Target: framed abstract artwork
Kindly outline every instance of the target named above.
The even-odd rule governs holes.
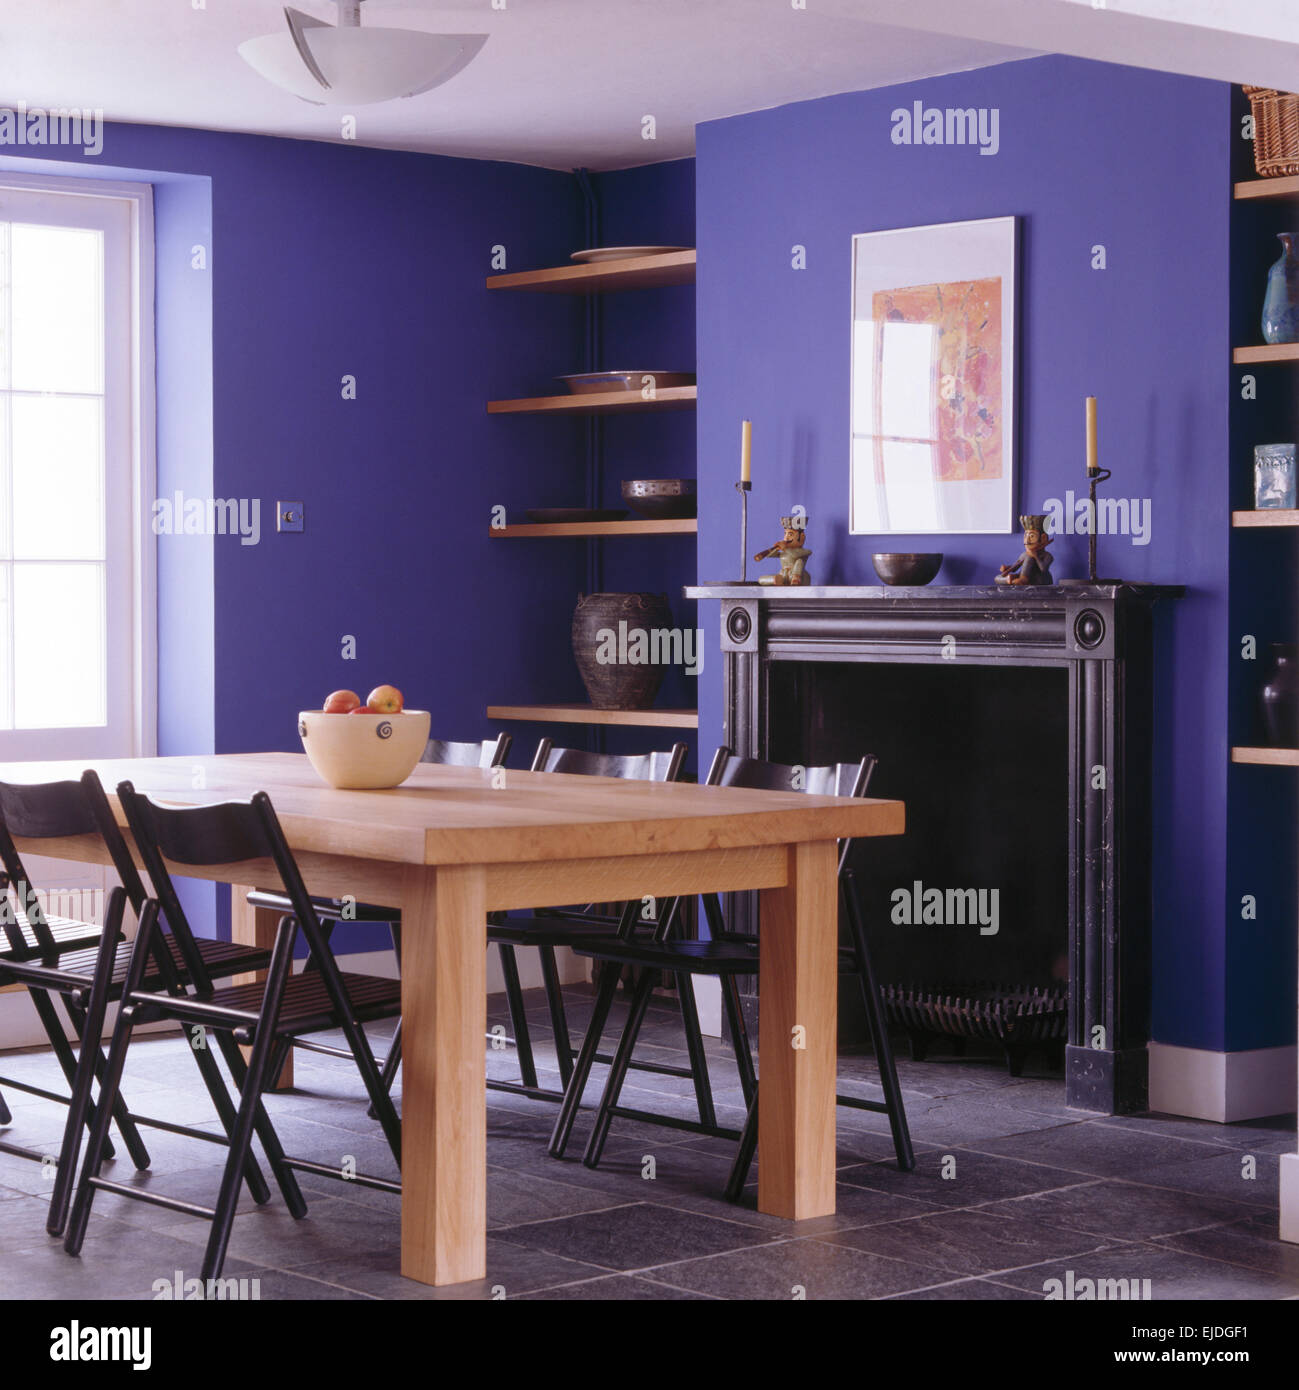
[[[1014,520],[1017,221],[1014,216],[860,234],[853,238],[851,389],[850,531],[855,534],[1008,533]]]

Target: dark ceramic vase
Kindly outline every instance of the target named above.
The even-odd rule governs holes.
[[[670,646],[661,636],[656,642],[653,633],[666,633],[672,626],[671,612],[665,595],[648,593],[597,593],[580,598],[572,623],[572,644],[577,665],[592,704],[597,709],[644,709],[652,706],[666,671],[666,664],[650,662],[649,656],[661,656]]]
[[[1299,341],[1299,261],[1294,254],[1294,233],[1282,233],[1277,236],[1284,248],[1282,256],[1270,267],[1262,318],[1262,331],[1265,342],[1272,344],[1293,343]]]
[[[1261,691],[1260,700],[1268,744],[1275,747],[1299,748],[1299,645],[1274,643],[1271,647],[1273,662]]]

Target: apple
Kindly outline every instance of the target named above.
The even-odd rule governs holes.
[[[380,711],[372,710],[363,704],[359,704],[349,712],[353,715],[376,715]]]
[[[360,697],[350,690],[339,690],[331,693],[324,702],[323,711],[327,713],[338,713],[343,714],[351,712],[361,705]]]
[[[394,714],[403,711],[403,697],[400,691],[391,685],[381,685],[370,692],[366,703],[371,712],[377,713]]]

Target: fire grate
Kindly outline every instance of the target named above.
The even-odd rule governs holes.
[[[1009,1074],[1019,1076],[1029,1050],[1041,1048],[1053,1062],[1062,1058],[1067,1032],[1067,990],[1063,987],[995,984],[963,985],[958,991],[905,985],[885,985],[880,988],[889,1019],[908,1034],[913,1060],[924,1060],[933,1041],[940,1036],[962,1040],[974,1038],[996,1041],[1005,1048]]]

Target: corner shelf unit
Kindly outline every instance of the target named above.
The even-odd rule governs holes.
[[[691,709],[605,710],[582,704],[556,705],[488,705],[486,714],[490,719],[515,721],[689,729],[698,729],[698,712]]]
[[[1237,746],[1231,749],[1231,759],[1232,763],[1299,767],[1299,749],[1272,747]]]
[[[694,409],[697,401],[697,386],[662,388],[651,398],[644,398],[639,391],[594,392],[556,396],[488,401],[487,408],[488,414],[551,413],[574,415],[668,411]]]
[[[661,255],[639,256],[587,264],[575,264],[487,277],[487,290],[584,295],[695,284],[697,253],[693,248]],[[613,415],[691,410],[697,405],[697,386],[661,388],[648,400],[637,391],[593,393],[488,401],[488,414],[555,414],[569,416]],[[602,710],[581,704],[510,705],[488,705],[487,718],[498,720],[609,726],[698,729],[698,711],[690,709]],[[490,530],[492,539],[564,537],[594,540],[613,537],[697,534],[697,519],[515,524]]]
[[[660,255],[632,257],[589,264],[577,264],[487,277],[486,288],[549,293],[585,294],[694,284],[696,271],[696,250],[688,250]]]
[[[1237,202],[1299,199],[1299,177],[1257,178],[1236,182],[1233,188],[1233,200]],[[1257,344],[1235,348],[1232,353],[1232,365],[1299,364],[1299,343]],[[1264,529],[1299,527],[1299,509],[1251,509],[1232,511],[1231,526],[1236,529]],[[1234,764],[1299,767],[1299,749],[1264,746],[1232,746],[1229,759]]]
[[[498,539],[541,537],[600,537],[696,534],[698,526],[696,518],[683,519],[511,524],[490,529],[491,538]]]

